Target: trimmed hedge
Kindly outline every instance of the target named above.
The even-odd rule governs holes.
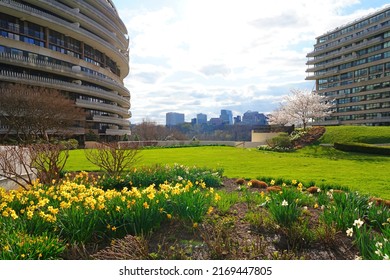
[[[390,155],[390,146],[378,146],[369,144],[359,143],[334,143],[334,148],[342,151],[351,152],[365,153],[369,154]]]

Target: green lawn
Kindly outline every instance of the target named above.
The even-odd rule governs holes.
[[[332,127],[326,127],[326,132],[321,139],[321,143],[333,143],[337,142],[342,143],[352,142],[356,142],[372,144],[386,143],[390,143],[390,126],[380,126],[376,127],[362,126],[334,126]]]
[[[137,166],[160,164],[172,164],[176,163],[191,166],[218,168],[223,168],[225,177],[241,177],[250,178],[263,177],[282,178],[291,180],[296,179],[307,183],[315,181],[318,186],[324,184],[342,186],[365,193],[390,199],[390,157],[370,155],[361,155],[337,151],[329,147],[314,146],[292,153],[282,153],[262,151],[255,149],[245,149],[229,147],[199,147],[148,149],[141,151],[141,159]],[[81,170],[96,170],[96,167],[89,163],[85,158],[83,150],[73,150],[66,166],[66,170],[70,171]]]

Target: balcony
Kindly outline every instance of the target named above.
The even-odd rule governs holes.
[[[8,9],[13,12],[18,12],[18,15],[23,14],[27,16],[28,15],[29,19],[32,20],[31,15],[35,17],[40,20],[35,20],[38,24],[43,25],[51,24],[57,26],[55,29],[60,32],[66,34],[71,33],[75,35],[74,38],[81,41],[85,42],[91,45],[101,46],[105,47],[101,51],[105,53],[109,53],[110,58],[116,58],[120,59],[116,62],[120,65],[119,68],[124,72],[123,69],[128,69],[129,58],[128,54],[128,50],[121,50],[114,47],[101,38],[90,32],[81,28],[78,23],[71,23],[67,21],[61,19],[50,14],[20,3],[16,2],[12,0],[0,0],[0,6],[4,9]],[[127,73],[122,74],[126,76]]]
[[[87,27],[92,30],[97,34],[98,34],[102,37],[110,38],[111,43],[116,44],[121,44],[117,48],[123,49],[127,49],[128,42],[123,33],[117,33],[119,32],[114,33],[102,27],[101,25],[82,14],[78,12],[78,9],[72,9],[65,5],[57,1],[51,0],[42,0],[38,2],[35,0],[25,0],[25,2],[30,2],[31,4],[38,5],[57,14],[60,9],[62,13],[66,14],[67,17],[72,19],[73,22],[80,22],[83,26]]]
[[[124,118],[128,118],[130,117],[128,111],[128,109],[120,107],[116,105],[113,105],[99,102],[95,102],[87,100],[81,99],[76,99],[76,105],[81,107],[84,108],[98,110],[106,111],[111,113],[120,115]]]
[[[5,81],[18,83],[22,83],[37,86],[44,86],[50,88],[54,88],[59,90],[68,91],[74,92],[99,98],[110,99],[119,98],[120,102],[124,100],[117,94],[111,92],[105,91],[101,89],[88,86],[79,85],[79,84],[43,77],[36,76],[28,74],[24,74],[16,72],[5,70],[0,70],[0,80]],[[125,108],[117,106],[109,105],[118,108],[114,113],[120,113],[123,117],[128,118],[128,111],[129,105],[129,101],[123,102]]]
[[[122,85],[114,80],[89,73],[86,72],[76,71],[73,68],[52,63],[45,61],[29,58],[27,57],[14,55],[6,53],[0,53],[0,61],[9,64],[19,66],[55,73],[59,75],[64,75],[64,73],[69,77],[75,79],[79,79],[86,80],[90,82],[94,83],[110,88],[114,91],[122,93],[119,95],[117,94],[109,96],[116,99],[111,101],[114,101],[120,103],[124,105],[129,102],[129,98],[130,94],[128,90]]]
[[[325,52],[333,49],[342,47],[348,44],[350,44],[363,39],[370,36],[383,32],[387,29],[389,29],[389,25],[381,25],[383,26],[379,26],[375,29],[368,31],[366,30],[362,33],[358,35],[355,34],[352,38],[347,39],[343,38],[338,42],[331,46],[326,47],[325,45],[330,43],[328,42],[324,43],[324,45],[322,46],[315,45],[314,48],[320,48],[316,50],[316,49],[311,52],[307,54],[307,57],[313,57]]]
[[[110,116],[105,116],[95,115],[92,117],[92,121],[100,123],[105,123],[118,125],[124,127],[129,127],[130,123],[128,119],[121,119],[116,117]]]

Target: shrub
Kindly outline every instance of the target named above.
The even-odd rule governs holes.
[[[272,138],[272,139],[267,140],[267,144],[272,150],[279,151],[289,151],[293,149],[293,144],[288,134],[286,133],[282,133],[277,136]]]
[[[124,170],[129,169],[136,163],[139,158],[138,151],[137,147],[125,148],[120,147],[117,143],[98,143],[96,149],[88,149],[84,150],[87,160],[101,168],[105,172],[110,176],[114,177],[118,176],[122,174]]]

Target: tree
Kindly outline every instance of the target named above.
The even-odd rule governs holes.
[[[330,114],[330,108],[331,104],[326,98],[319,95],[317,93],[306,90],[292,89],[289,95],[284,98],[284,102],[273,112],[269,116],[269,123],[272,124],[286,125],[287,124],[302,124],[304,130],[306,130],[307,124],[315,118],[319,118],[324,117]]]
[[[78,122],[82,122],[85,118],[84,113],[81,109],[76,107],[73,101],[67,98],[59,90],[18,84],[0,84],[0,120],[9,127],[4,137],[7,137],[10,133],[16,134],[20,141],[27,141],[36,138],[42,138],[49,141],[49,133],[55,134],[64,133]]]

